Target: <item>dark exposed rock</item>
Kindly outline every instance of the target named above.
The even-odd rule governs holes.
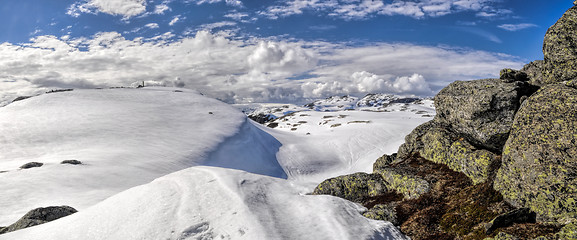
[[[522,71],[515,70],[507,68],[500,71],[500,78],[503,82],[508,83],[514,82],[517,81],[529,81],[529,79],[528,74]]]
[[[382,177],[378,174],[356,173],[354,174],[346,175],[328,179],[324,181],[316,187],[312,194],[315,195],[330,195],[339,197],[356,202],[361,202],[373,197],[386,194],[391,191],[387,187]]]
[[[510,137],[504,148],[502,166],[497,175],[494,186],[497,190],[501,192],[507,201],[518,207],[527,207],[536,212],[540,218],[559,221],[561,223],[577,218],[577,89],[571,88],[561,84],[553,84],[544,87],[528,99],[521,108],[515,118]]]
[[[497,229],[510,226],[516,223],[536,223],[536,214],[527,208],[520,208],[522,209],[517,209],[509,212],[505,214],[498,216],[488,223],[485,227],[487,234],[491,233]]]
[[[77,210],[71,207],[67,206],[53,206],[51,207],[41,208],[37,208],[32,210],[27,213],[15,223],[5,228],[0,230],[0,234],[15,231],[26,228],[46,223],[72,214],[77,212]]]
[[[273,120],[277,119],[277,117],[271,114],[265,114],[259,113],[261,114],[249,115],[247,116],[254,121],[259,123],[262,124],[269,122]]]
[[[493,151],[500,152],[507,138],[516,112],[520,105],[520,98],[525,95],[531,95],[535,90],[529,83],[517,81],[510,83],[505,83],[497,79],[482,79],[484,80],[464,81],[456,81],[440,91],[435,98],[435,105],[437,113],[436,120],[447,125],[457,133],[463,136],[473,144]]]
[[[540,86],[542,86],[543,78],[543,73],[544,61],[542,60],[537,60],[525,65],[520,71],[525,72],[527,75],[529,79],[529,83],[533,85]]]
[[[82,164],[82,162],[77,160],[65,160],[61,162],[61,164],[65,164],[78,165]]]
[[[27,163],[21,166],[20,169],[27,169],[32,168],[39,167],[43,166],[43,163],[35,162],[31,162]]]
[[[390,155],[385,154],[377,159],[373,165],[373,170],[374,172],[380,169],[382,169],[386,167],[396,159],[397,155],[397,153],[394,153]]]
[[[33,97],[31,96],[19,96],[12,101],[13,102],[15,102],[27,99]]]
[[[277,122],[273,122],[269,124],[266,126],[270,128],[274,128],[278,127],[279,124]]]
[[[552,26],[548,30],[545,36],[543,47],[544,58],[543,79],[543,84],[548,84],[560,82],[577,78],[577,6],[575,6],[570,9]]]
[[[390,222],[395,226],[399,225],[397,218],[395,209],[397,205],[396,201],[392,203],[384,204],[378,204],[373,207],[363,214],[365,217],[377,220],[381,220]]]

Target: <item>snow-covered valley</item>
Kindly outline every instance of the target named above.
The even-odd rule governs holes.
[[[1,235],[2,239],[405,239],[399,230],[388,222],[367,219],[360,214],[365,210],[362,206],[336,197],[307,195],[324,179],[354,172],[371,172],[373,162],[383,154],[394,152],[413,128],[431,119],[434,112],[430,99],[417,104],[396,103],[384,105],[348,107],[340,103],[314,108],[296,107],[269,123],[277,123],[274,128],[256,123],[235,107],[203,96],[195,91],[172,88],[145,88],[141,89],[110,89],[78,90],[42,95],[13,103],[0,109],[0,147],[4,150],[0,154],[0,226],[8,226],[32,208],[67,205],[78,209],[78,213],[46,224]],[[18,167],[30,162],[44,163],[41,167],[22,169]],[[80,165],[59,164],[70,159],[82,161]]]

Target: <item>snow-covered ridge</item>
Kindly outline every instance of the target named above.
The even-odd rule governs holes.
[[[356,123],[338,128],[304,128],[294,131],[281,128],[271,129],[248,120],[243,113],[228,105],[188,90],[167,88],[78,90],[38,96],[13,103],[0,109],[0,147],[5,150],[0,156],[0,225],[8,225],[29,210],[38,207],[68,205],[79,209],[78,213],[46,224],[2,235],[0,239],[277,239],[405,239],[391,223],[366,219],[360,214],[365,209],[356,204],[335,197],[306,195],[321,181],[329,177],[360,171],[368,171],[376,158],[397,148],[403,138],[412,128],[429,119],[411,112],[392,113],[357,111],[342,119],[369,119],[372,123]],[[328,114],[345,115],[340,112],[311,112],[311,122]],[[45,163],[41,168],[19,169],[21,165],[33,161]],[[82,161],[83,165],[62,165],[60,160],[75,159]]]
[[[388,94],[368,94],[364,97],[359,99],[351,96],[334,96],[324,99],[317,100],[301,106],[293,104],[273,104],[269,103],[237,104],[235,106],[243,111],[252,119],[260,123],[266,123],[282,117],[296,112],[307,111],[328,112],[357,110],[362,111],[387,112],[394,112],[403,111],[414,112],[429,117],[435,115],[433,100],[429,98],[404,97]]]

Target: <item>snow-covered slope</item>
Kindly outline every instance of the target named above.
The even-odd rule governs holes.
[[[365,119],[371,123],[352,123],[336,127],[311,125],[326,115],[309,114],[311,126],[303,124],[296,130],[282,128],[271,129],[248,120],[242,113],[223,103],[206,98],[192,91],[161,88],[80,90],[39,96],[14,103],[0,109],[0,148],[8,150],[0,154],[0,175],[0,225],[8,225],[29,210],[37,207],[69,205],[78,209],[78,213],[46,224],[2,235],[0,239],[277,239],[404,239],[399,231],[389,223],[365,219],[360,213],[364,209],[356,204],[335,197],[306,195],[324,178],[359,171],[367,171],[376,157],[397,148],[404,135],[427,118],[413,112],[404,112],[400,115],[389,115],[360,111],[340,120]],[[31,161],[44,162],[43,167],[19,170],[18,166]],[[83,165],[63,165],[58,163],[66,158],[84,161]]]
[[[156,178],[179,170],[204,163],[209,155],[226,139],[231,137],[248,127],[245,116],[226,104],[202,96],[192,91],[158,88],[142,89],[82,90],[42,95],[14,103],[0,109],[0,172],[0,185],[2,189],[0,196],[0,225],[5,225],[15,221],[30,209],[43,206],[60,205],[69,205],[81,210],[129,188],[149,182]],[[264,163],[258,158],[251,162],[264,166],[257,173],[282,175],[279,165],[268,159]],[[19,166],[29,162],[43,162],[43,167],[19,170]],[[67,158],[82,161],[84,165],[64,165],[59,163]],[[236,161],[242,161],[243,155],[238,155]]]
[[[323,112],[313,111],[304,111],[295,113],[273,121],[267,126],[279,125],[272,129],[263,126],[271,134],[283,144],[277,155],[279,161],[289,176],[289,179],[307,181],[314,185],[327,178],[357,172],[372,172],[372,165],[376,159],[386,153],[390,154],[395,152],[404,141],[404,137],[417,125],[433,119],[429,116],[410,111],[392,112],[352,111]]]

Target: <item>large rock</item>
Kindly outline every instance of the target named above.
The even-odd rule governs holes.
[[[346,175],[328,179],[324,181],[316,187],[312,194],[317,195],[330,195],[339,197],[356,202],[362,202],[370,198],[379,196],[388,193],[389,191],[382,177],[378,174],[356,173],[354,174]]]
[[[15,231],[26,228],[46,223],[72,214],[77,212],[77,210],[71,207],[67,206],[53,206],[51,207],[41,208],[37,208],[32,210],[27,213],[15,223],[11,225],[0,230],[0,234]]]
[[[430,161],[448,166],[452,170],[463,173],[469,177],[475,184],[486,182],[493,174],[500,160],[496,154],[484,149],[478,149],[461,136],[450,131],[446,125],[440,124],[433,120],[418,127],[405,138],[406,142],[400,147],[397,156],[401,159],[407,159],[416,154]]]
[[[549,28],[545,36],[543,47],[544,60],[543,77],[544,75],[543,83],[546,84],[554,83],[577,78],[577,6],[574,6],[565,13],[553,26]]]
[[[482,79],[484,80],[466,81],[456,81],[440,91],[435,98],[435,105],[437,113],[436,120],[447,125],[452,129],[464,137],[473,144],[493,151],[500,152],[508,136],[515,115],[520,105],[520,99],[524,96],[531,95],[534,91],[534,87],[525,82],[517,81],[509,83],[505,83],[498,79]]]
[[[526,100],[516,116],[510,136],[504,148],[502,166],[498,172],[494,185],[495,189],[501,192],[506,200],[517,207],[527,207],[538,214],[542,220],[553,220],[563,223],[577,219],[577,89],[560,84],[548,85]]]
[[[525,65],[520,71],[526,73],[529,79],[529,83],[533,85],[542,86],[543,84],[543,73],[544,61],[542,60],[537,60]]]

